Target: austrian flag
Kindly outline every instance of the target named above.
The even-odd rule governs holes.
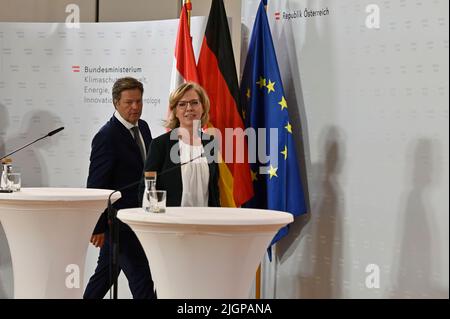
[[[174,59],[173,64],[171,80],[171,92],[184,82],[190,81],[198,83],[199,82],[198,78],[196,65],[189,25],[189,13],[192,8],[190,1],[185,1],[181,11],[179,24],[176,42]]]

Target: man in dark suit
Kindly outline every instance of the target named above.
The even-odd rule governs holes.
[[[117,79],[113,86],[112,95],[115,110],[114,115],[99,131],[93,139],[90,160],[89,174],[87,184],[87,188],[95,188],[117,190],[140,179],[143,174],[144,160],[152,138],[150,130],[147,123],[140,119],[143,105],[143,84],[132,77]],[[124,223],[118,220],[119,228],[119,254],[118,258],[119,270],[123,270],[128,280],[130,289],[134,298],[141,299],[150,299],[155,297],[151,275],[146,255],[135,233]],[[110,276],[110,256],[109,227],[106,209],[99,219],[91,237],[91,243],[96,247],[100,247],[100,252],[96,269],[94,274],[90,279],[83,296],[86,299],[98,299],[103,298],[111,287]],[[121,198],[112,205],[117,209],[142,207],[142,199],[138,198],[138,185],[121,190]]]

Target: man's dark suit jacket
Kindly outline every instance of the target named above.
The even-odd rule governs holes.
[[[89,174],[87,184],[87,188],[93,188],[117,190],[127,185],[138,181],[142,178],[144,165],[139,148],[129,130],[114,116],[98,131],[93,140],[90,161]],[[112,205],[117,209],[140,207],[143,199],[138,197],[138,185],[136,185],[121,191],[121,198]],[[150,130],[148,125],[144,120],[139,120],[138,125],[144,141],[147,151],[152,139]],[[107,215],[105,210],[99,219],[93,233],[96,234],[105,232],[107,225]]]
[[[179,146],[178,139],[172,140],[170,137],[172,132],[168,132],[156,138],[152,141],[145,165],[145,171],[157,171],[157,179],[156,188],[159,190],[167,190],[166,206],[181,206],[182,192],[182,184],[181,167],[179,163]],[[205,156],[208,160],[209,174],[208,192],[209,190],[208,206],[213,207],[220,207],[220,198],[218,185],[219,175],[219,170],[217,162],[217,155],[213,152],[217,149],[212,147],[215,142],[213,137],[202,133],[202,143],[205,150]],[[172,152],[176,154],[178,163],[174,163],[170,158],[171,148],[176,147]],[[139,195],[143,195],[144,187],[141,183]],[[170,171],[164,172],[170,169]]]

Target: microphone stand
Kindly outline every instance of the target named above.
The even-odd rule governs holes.
[[[0,156],[0,160],[1,160],[29,146],[45,138],[53,135],[59,132],[64,129],[64,127],[60,127],[60,128],[54,130],[50,132],[46,135],[39,138],[17,149],[12,152],[1,157]]]
[[[107,209],[108,223],[110,227],[110,231],[109,238],[111,246],[110,249],[110,263],[109,267],[110,271],[110,286],[112,289],[112,299],[118,299],[118,269],[119,233],[119,226],[117,222],[117,209],[112,205],[111,198],[114,193],[124,190],[139,184],[143,181],[143,177],[140,180],[127,185],[111,192],[108,198]],[[184,165],[192,162],[197,159],[204,157],[204,153],[203,153],[185,162],[176,165],[159,173],[158,176],[161,176],[175,169],[179,168]],[[110,289],[110,300],[111,298],[111,288]]]
[[[117,282],[118,278],[118,265],[117,258],[119,246],[119,226],[116,221],[117,219],[117,210],[112,204],[111,200],[111,196],[119,190],[115,190],[109,195],[107,209],[108,223],[110,227],[109,237],[110,245],[110,255],[111,261],[109,265],[109,270],[110,292],[110,300],[111,298],[111,288],[113,288],[112,296],[113,300],[118,298],[118,286]]]
[[[107,207],[107,212],[108,224],[110,228],[109,238],[110,244],[110,258],[109,271],[110,293],[110,299],[119,299],[118,298],[118,276],[119,272],[118,267],[119,235],[119,226],[117,222],[117,210],[112,204],[111,198],[113,194],[129,188],[139,184],[142,182],[142,177],[141,179],[111,192],[108,198]],[[112,289],[112,298],[111,297],[111,287]]]

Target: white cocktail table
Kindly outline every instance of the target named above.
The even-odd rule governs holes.
[[[188,207],[168,207],[165,214],[148,213],[140,208],[119,210],[118,218],[131,227],[138,237],[146,252],[156,289],[158,298],[248,298],[250,290],[258,265],[262,260],[267,248],[275,234],[280,228],[293,221],[293,217],[290,213],[266,210],[234,208]]]
[[[81,298],[83,291],[83,283],[85,259],[90,238],[99,216],[107,206],[107,199],[112,190],[77,188],[23,188],[17,193],[0,193],[0,219],[6,235],[11,253],[14,281],[14,298]],[[114,201],[120,198],[120,193],[115,193],[112,197]]]

